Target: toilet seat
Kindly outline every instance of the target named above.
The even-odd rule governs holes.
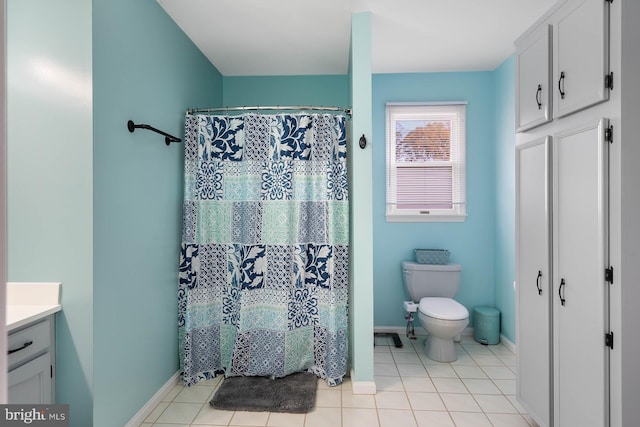
[[[437,319],[444,320],[463,320],[468,318],[469,314],[468,309],[453,299],[452,298],[432,297],[425,297],[420,300],[419,307],[419,312],[426,316]]]

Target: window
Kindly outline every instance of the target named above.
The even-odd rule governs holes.
[[[387,198],[386,218],[388,222],[462,221],[466,218],[465,197],[465,123],[466,101],[455,103],[387,103],[386,108],[387,158],[386,162],[387,176],[386,194]]]

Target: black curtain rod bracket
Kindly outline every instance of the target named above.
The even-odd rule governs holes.
[[[129,132],[133,133],[136,128],[147,129],[162,135],[165,136],[165,144],[168,146],[172,142],[181,142],[181,139],[171,135],[149,125],[145,124],[135,124],[131,119],[127,123],[127,127]]]

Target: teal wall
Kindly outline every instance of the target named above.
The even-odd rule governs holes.
[[[353,112],[349,158],[350,212],[350,304],[352,381],[356,384],[360,382],[374,382],[373,346],[373,282],[374,269],[373,264],[373,224],[371,207],[373,194],[372,179],[373,172],[372,165],[373,148],[372,143],[372,76],[371,13],[353,13],[352,20],[350,70],[350,94],[353,105]],[[363,134],[370,143],[362,150],[357,143]]]
[[[126,128],[127,119],[149,124],[182,138],[185,109],[196,106],[220,106],[222,101],[222,77],[154,0],[93,0],[94,117],[94,155],[93,159],[94,191],[94,335],[95,384],[94,426],[120,426],[125,424],[178,369],[177,344],[177,279],[182,220],[183,144],[165,145],[163,136],[144,130],[136,130],[132,135]]]
[[[494,143],[495,137],[495,95],[493,72],[466,72],[458,73],[379,74],[373,75],[373,178],[374,278],[375,326],[405,326],[402,301],[410,299],[403,286],[401,267],[402,260],[413,259],[413,248],[444,248],[451,251],[450,262],[461,264],[463,269],[461,287],[456,298],[471,311],[477,305],[494,305],[495,221],[495,174],[496,164]],[[385,219],[385,102],[411,102],[415,101],[467,101],[466,155],[467,163],[466,187],[467,199],[467,217],[465,222],[455,223],[387,223]]]
[[[62,281],[62,313],[57,315],[57,402],[70,404],[71,426],[120,426],[125,424],[177,370],[177,275],[182,211],[182,144],[165,145],[162,136],[140,129],[131,135],[126,128],[127,119],[150,124],[181,137],[184,110],[196,105],[217,106],[222,103],[222,77],[154,1],[70,0],[64,3],[41,0],[9,0],[7,17],[8,81],[8,164],[9,281]]]
[[[502,332],[510,341],[515,342],[515,293],[513,287],[513,282],[515,278],[515,126],[515,61],[513,56],[503,62],[494,72],[496,130],[495,145],[495,162],[496,168],[495,187],[496,201],[495,224],[495,305],[501,312],[501,326]]]
[[[348,107],[348,79],[346,75],[330,75],[310,76],[266,76],[244,77],[227,76],[223,77],[223,106],[266,106],[303,105]]]
[[[94,363],[93,356],[93,276],[92,91],[91,0],[70,0],[59,2],[44,0],[7,0],[7,66],[8,280],[13,281],[59,281],[63,283],[62,296],[63,312],[56,315],[57,362],[56,395],[58,401],[71,403],[71,416],[76,426],[91,426]]]

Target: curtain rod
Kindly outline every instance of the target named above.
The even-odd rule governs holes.
[[[181,139],[167,133],[158,129],[147,124],[135,124],[132,120],[128,120],[127,125],[129,132],[133,133],[137,129],[144,129],[149,130],[164,136],[165,138],[165,144],[168,146],[172,142],[181,142]]]
[[[249,106],[227,107],[222,107],[199,109],[188,109],[186,114],[205,113],[218,112],[241,111],[272,110],[299,110],[322,111],[333,111],[342,112],[351,117],[352,112],[351,108],[315,106],[307,106],[300,105],[296,106]]]

